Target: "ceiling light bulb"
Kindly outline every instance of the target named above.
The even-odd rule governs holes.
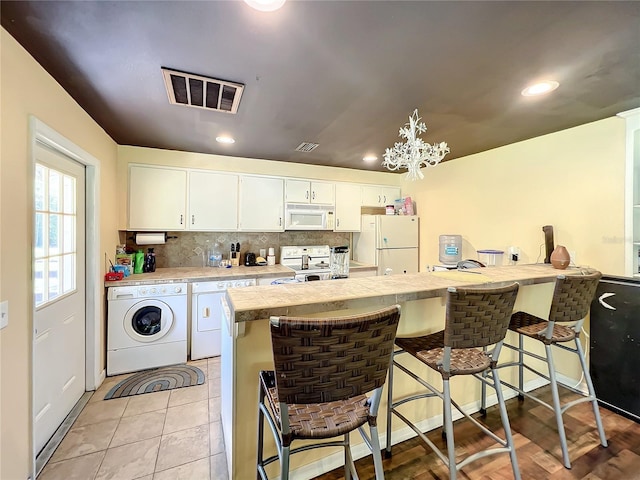
[[[374,155],[368,155],[363,158],[363,160],[366,162],[373,162],[377,160],[377,157]]]
[[[533,96],[542,95],[550,92],[558,88],[559,83],[555,81],[546,81],[538,83],[529,86],[522,90],[521,94],[524,96]]]
[[[244,0],[248,5],[257,10],[267,12],[274,11],[282,7],[286,0]]]
[[[217,142],[227,144],[231,144],[235,143],[235,139],[231,138],[233,137],[223,136],[219,136],[215,138]]]

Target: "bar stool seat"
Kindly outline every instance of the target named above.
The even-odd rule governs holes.
[[[417,337],[405,338],[396,338],[396,345],[421,361],[433,369],[438,371],[442,371],[442,362],[444,355],[444,330],[430,335]],[[449,374],[452,376],[459,375],[468,375],[482,372],[491,366],[491,357],[479,350],[471,349],[466,350],[456,349],[451,349]]]
[[[369,412],[366,395],[359,395],[346,400],[315,404],[294,404],[288,405],[289,426],[293,436],[300,439],[318,439],[331,438],[350,432],[367,423]],[[273,371],[262,371],[260,377],[261,386],[267,393],[266,397],[280,429],[282,425],[277,388],[275,386],[275,375]]]
[[[515,283],[507,286],[492,288],[448,288],[446,303],[446,321],[444,330],[428,335],[407,338],[397,337],[395,343],[401,349],[394,352],[392,366],[389,371],[386,457],[391,457],[391,422],[394,415],[405,423],[430,447],[449,469],[450,480],[456,480],[459,471],[471,462],[490,455],[508,453],[511,461],[514,478],[520,480],[520,474],[512,435],[497,372],[495,368],[513,309],[519,286]],[[485,385],[495,387],[505,438],[501,438],[463,410],[451,397],[450,378],[460,375],[472,376]],[[446,454],[433,442],[410,420],[399,409],[402,405],[431,397],[441,398],[443,407],[443,424],[447,445]],[[498,446],[467,455],[458,461],[456,453],[452,415],[452,407],[456,408],[460,413],[496,442]],[[442,379],[442,390],[432,385],[398,360],[405,352],[439,373]],[[393,399],[393,393],[395,370],[400,370],[426,389],[399,399]],[[485,376],[490,369],[493,375],[490,379]]]
[[[376,480],[384,480],[381,451],[377,427],[377,414],[393,351],[395,337],[400,317],[400,305],[395,305],[373,312],[342,317],[318,318],[288,317],[272,317],[270,321],[274,363],[274,370],[259,372],[257,474],[259,479],[267,480],[266,466],[276,461],[280,461],[280,480],[289,479],[290,455],[314,448],[343,446],[345,458],[345,479],[358,478],[351,452],[349,435],[351,431],[358,430],[372,453]],[[264,459],[263,442],[265,421],[270,428],[276,445],[277,453]],[[319,440],[293,448],[292,444],[298,440]],[[343,440],[328,440],[341,435]],[[369,434],[363,429],[366,424],[369,428]]]
[[[546,320],[526,312],[519,311],[513,314],[511,318],[509,329],[519,334],[541,341],[546,344],[552,344],[560,342],[567,342],[576,338],[576,331],[568,326],[554,324],[549,339],[545,335],[549,322]]]

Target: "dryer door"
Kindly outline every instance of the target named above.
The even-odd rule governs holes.
[[[128,310],[124,319],[124,329],[128,336],[138,342],[150,343],[158,340],[165,336],[171,329],[175,319],[173,310],[165,303],[157,299],[148,299],[137,303]]]

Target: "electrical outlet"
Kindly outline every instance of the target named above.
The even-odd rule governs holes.
[[[0,330],[8,325],[9,316],[8,301],[4,301],[0,303]]]
[[[572,250],[569,251],[570,259],[570,265],[574,265],[575,266],[577,265],[576,260],[576,252]]]

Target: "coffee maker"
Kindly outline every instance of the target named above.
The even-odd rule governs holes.
[[[331,278],[334,279],[349,278],[349,264],[350,260],[349,255],[349,246],[337,246],[330,248],[330,264]]]

